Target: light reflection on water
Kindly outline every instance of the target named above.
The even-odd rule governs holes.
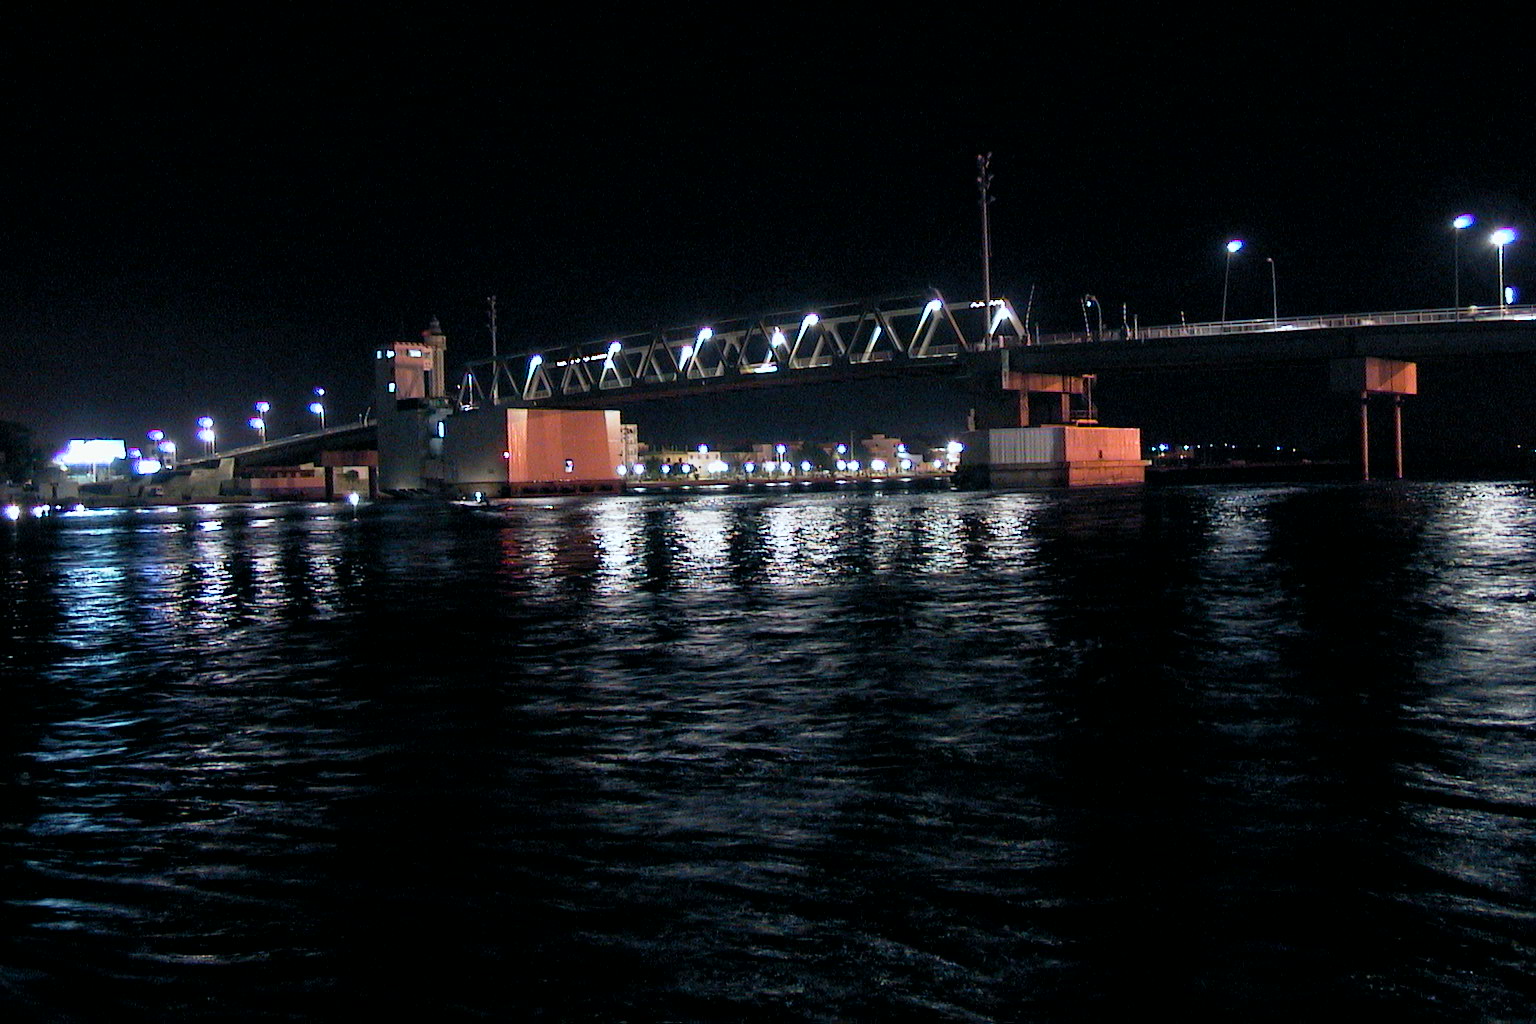
[[[362,1005],[506,1017],[717,1019],[1080,1019],[1175,1001],[1204,1015],[1275,1018],[1346,1006],[1412,1019],[1518,1018],[1532,950],[1536,592],[1536,496],[1527,484],[1472,484],[1007,494],[696,495],[518,503],[497,514],[421,507],[207,506],[20,522],[0,531],[0,936],[0,995],[35,1017],[152,1007],[160,1017],[301,1019]]]

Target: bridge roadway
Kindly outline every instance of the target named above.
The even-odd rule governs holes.
[[[1120,337],[1090,338],[1084,335],[1047,336],[1035,344],[1007,348],[1009,368],[1017,371],[1073,374],[1141,370],[1254,366],[1319,362],[1367,356],[1408,361],[1461,357],[1536,353],[1536,306],[1474,313],[1441,310],[1239,322],[1231,324],[1196,324],[1148,329],[1129,339]]]
[[[270,439],[263,443],[242,446],[193,457],[180,457],[177,462],[178,468],[207,468],[215,466],[224,458],[235,458],[239,466],[288,466],[314,460],[323,451],[373,450],[377,445],[376,425],[372,420],[329,427],[319,430]]]
[[[685,397],[720,390],[849,381],[870,377],[938,375],[994,387],[1001,371],[1070,375],[1123,371],[1319,362],[1364,356],[1408,360],[1536,352],[1536,306],[1408,311],[1185,324],[1137,329],[1032,336],[1007,298],[993,299],[993,316],[982,317],[982,302],[947,302],[938,296],[926,303],[911,300],[840,307],[826,314],[783,314],[700,328],[693,327],[479,361],[468,365],[459,396],[465,408],[490,403],[493,393],[502,404],[571,408],[618,407],[634,402]]]

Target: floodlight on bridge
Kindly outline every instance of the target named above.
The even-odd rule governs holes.
[[[1230,277],[1231,260],[1232,256],[1241,250],[1244,246],[1243,240],[1235,238],[1228,241],[1225,246],[1226,255],[1224,278],[1223,282],[1222,311],[1221,319],[1224,324],[1227,319],[1227,309],[1228,289]]]
[[[800,342],[810,328],[815,326],[820,323],[819,315],[815,313],[809,313],[804,316],[801,322],[796,342],[797,349]]]
[[[1461,232],[1475,223],[1475,219],[1472,215],[1463,213],[1456,216],[1452,221],[1453,233],[1453,307],[1456,311],[1456,318],[1460,319],[1459,272],[1459,241]]]
[[[1490,242],[1498,249],[1498,266],[1499,294],[1501,303],[1507,306],[1508,302],[1506,295],[1504,283],[1504,247],[1517,239],[1517,234],[1513,228],[1501,228],[1494,231],[1490,237]]]

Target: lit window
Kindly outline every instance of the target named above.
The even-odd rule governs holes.
[[[565,472],[570,473],[574,472],[574,459],[566,459],[564,463]]]
[[[408,355],[413,358],[420,358],[423,354],[422,350],[418,349],[408,349]]]
[[[396,383],[392,381],[387,383],[387,391],[390,393],[395,393],[396,389]]]
[[[441,438],[445,437],[445,421],[440,420],[437,424],[437,436]]]

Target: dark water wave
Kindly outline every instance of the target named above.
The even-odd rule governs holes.
[[[369,1013],[549,1020],[1088,1020],[1150,1014],[1263,1021],[1372,1010],[1398,1020],[1527,1019],[1536,948],[1536,492],[1522,484],[1204,489],[1067,494],[629,498],[521,505],[500,516],[426,507],[157,509],[4,524],[0,542],[0,998],[8,1019],[288,1020]]]

